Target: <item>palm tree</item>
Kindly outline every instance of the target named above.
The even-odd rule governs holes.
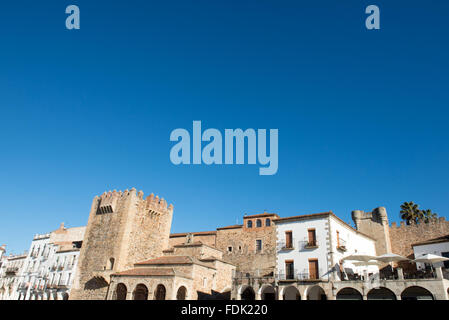
[[[420,220],[425,221],[423,222],[427,223],[433,219],[437,218],[437,214],[432,212],[432,210],[431,209],[428,209],[424,210],[420,210]]]
[[[420,216],[420,214],[419,205],[415,204],[412,200],[411,202],[405,202],[399,207],[401,208],[400,215],[401,219],[403,219],[409,225],[412,221],[417,222]]]

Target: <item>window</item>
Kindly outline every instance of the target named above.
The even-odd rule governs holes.
[[[113,270],[114,265],[115,261],[115,260],[114,258],[110,258],[109,260],[107,269],[109,270]]]
[[[266,218],[265,222],[265,226],[268,226],[266,227],[271,226],[271,220],[268,218]]]
[[[294,279],[294,264],[293,260],[286,260],[285,263],[285,267],[286,279]]]
[[[261,252],[262,250],[262,240],[258,239],[257,241],[256,239],[256,252]]]
[[[340,240],[339,231],[336,232],[337,247],[340,247]]]
[[[229,246],[227,249],[228,252],[232,252],[233,249],[232,246]]]
[[[252,228],[252,220],[248,220],[247,223],[247,228]]]
[[[318,259],[309,259],[309,279],[319,279],[319,272],[318,263]]]
[[[285,247],[288,248],[292,248],[292,244],[293,240],[292,235],[292,231],[286,231],[285,234],[285,238],[286,236],[285,240],[286,241],[285,243]]]
[[[308,246],[314,247],[317,246],[316,236],[315,229],[309,229],[308,232]]]
[[[262,227],[262,221],[259,219],[257,219],[256,222],[256,227],[258,228]]]

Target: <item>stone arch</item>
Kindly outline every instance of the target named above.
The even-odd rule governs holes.
[[[357,290],[353,288],[347,287],[338,291],[336,298],[338,300],[363,300],[363,297],[361,293]]]
[[[422,287],[418,286],[413,286],[406,288],[401,294],[401,299],[404,300],[434,300],[432,293],[428,290]]]
[[[264,284],[259,290],[259,295],[261,300],[268,300],[273,301],[271,300],[276,300],[276,295],[275,288],[271,285]]]
[[[179,287],[177,292],[176,299],[179,300],[186,300],[187,294],[187,290],[185,286],[180,286],[182,287]]]
[[[166,289],[164,285],[160,284],[158,284],[155,290],[154,300],[165,300],[166,298]]]
[[[306,292],[307,300],[327,300],[327,296],[323,288],[317,285],[307,288]]]
[[[127,292],[127,288],[125,284],[121,283],[119,283],[116,287],[114,300],[126,300]]]
[[[143,284],[138,284],[134,290],[133,295],[133,300],[147,300],[148,298],[148,288]]]
[[[255,293],[252,287],[247,285],[240,287],[239,292],[240,301],[241,300],[255,300]]]
[[[396,296],[394,292],[387,288],[383,287],[378,287],[380,288],[374,288],[369,291],[367,295],[367,300],[396,300]]]
[[[283,300],[301,300],[301,296],[298,289],[296,287],[292,286],[287,286],[289,287],[285,287],[282,292],[282,296]]]

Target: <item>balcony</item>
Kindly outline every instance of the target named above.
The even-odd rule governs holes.
[[[342,239],[338,239],[337,242],[337,250],[339,250],[345,252],[347,251],[346,241]]]
[[[293,250],[295,249],[294,242],[295,241],[291,241],[290,243],[283,241],[281,241],[277,243],[278,252],[279,251],[286,251]]]
[[[325,273],[324,271],[320,269],[317,273],[318,274],[312,274],[307,270],[303,270],[302,272],[298,272],[295,268],[295,272],[280,273],[276,274],[276,279],[282,281],[287,281],[291,280],[296,281],[309,281],[313,282],[320,281],[320,277],[324,275]]]
[[[305,238],[304,240],[299,242],[299,248],[302,250],[308,250],[315,249],[319,247],[318,238],[312,239]]]
[[[16,275],[19,269],[18,267],[11,267],[7,268],[5,272],[7,276],[8,275]]]

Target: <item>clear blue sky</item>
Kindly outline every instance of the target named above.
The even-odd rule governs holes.
[[[275,212],[285,216],[332,210],[349,223],[351,209],[369,210],[386,205],[391,221],[397,221],[401,202],[413,201],[447,218],[449,211],[449,1],[274,1],[270,0],[70,1],[6,1],[0,10],[0,244],[6,243],[8,251],[17,253],[28,248],[33,234],[51,231],[64,221],[68,226],[86,225],[92,197],[108,190],[124,190],[133,186],[149,195],[152,191],[175,205],[172,232],[201,231],[242,222],[243,213]],[[258,166],[175,166],[169,161],[170,133],[174,128],[191,128],[193,120],[201,120],[205,128],[279,128],[279,170],[276,176],[258,176]],[[365,6],[376,3],[381,9],[381,31],[368,31],[365,27]],[[65,6],[76,3],[81,9],[81,31],[65,30]]]

